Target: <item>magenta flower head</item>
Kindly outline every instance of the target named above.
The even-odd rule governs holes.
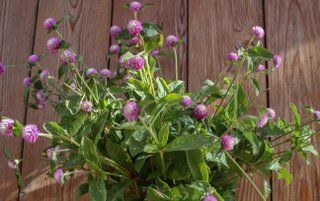
[[[220,139],[221,146],[224,150],[228,151],[232,151],[235,143],[233,136],[229,135],[231,134],[227,134]]]
[[[34,54],[32,56],[31,54],[28,58],[28,62],[31,63],[35,63],[39,61],[39,56]]]
[[[56,182],[60,184],[63,183],[64,179],[64,174],[62,169],[60,168],[56,170],[53,175]]]
[[[43,26],[44,24],[44,29],[48,30],[52,29],[53,26],[56,25],[56,19],[54,18],[48,18],[44,21]]]
[[[227,57],[230,61],[238,61],[239,60],[239,56],[236,54],[238,53],[232,52],[231,51]]]
[[[11,137],[9,136],[13,136],[13,128],[14,120],[13,120],[9,118],[5,119],[2,119],[0,122],[0,134],[4,136]]]
[[[47,42],[47,49],[48,49],[50,53],[55,54],[61,43],[61,39],[60,39],[56,37],[52,37],[54,38],[50,38]]]
[[[40,73],[39,78],[42,83],[45,83],[47,81],[49,74],[49,70],[47,69],[45,70],[44,70]]]
[[[85,72],[85,76],[88,78],[92,77],[96,75],[98,74],[96,73],[98,73],[96,69],[92,68],[90,68]]]
[[[134,1],[130,3],[129,6],[129,7],[132,12],[136,12],[140,11],[140,10],[143,6],[143,4],[139,2],[135,1]]]
[[[110,32],[109,30],[111,36],[113,39],[116,38],[121,31],[121,29],[118,25],[114,25],[110,28]]]
[[[122,110],[122,113],[128,121],[135,121],[137,118],[139,113],[139,109],[138,104],[134,101],[128,101],[124,106]]]
[[[5,72],[5,68],[3,64],[1,62],[0,65],[0,75],[4,73]]]
[[[128,42],[128,45],[135,45],[139,43],[139,41],[140,41],[138,36],[136,36],[132,37]]]
[[[252,31],[251,29],[253,36],[254,34],[257,38],[261,39],[265,36],[265,32],[263,28],[259,26],[256,26],[252,27]]]
[[[316,111],[313,111],[314,118],[317,120],[320,120],[320,111],[318,110],[314,110]]]
[[[118,54],[120,50],[120,46],[117,44],[113,44],[115,45],[111,45],[109,49],[109,53],[113,55],[116,54]]]
[[[173,35],[170,35],[166,37],[165,42],[166,46],[170,48],[174,47],[177,43],[178,42],[178,38],[177,37]]]
[[[265,126],[268,122],[268,116],[266,114],[262,114],[261,117],[261,118],[259,121],[258,119],[257,126],[261,128]]]
[[[204,201],[217,201],[216,197],[210,194],[207,194],[203,200]]]
[[[276,114],[275,110],[271,108],[268,108],[266,109],[268,114],[271,118],[272,119],[274,120],[276,118]]]
[[[25,79],[24,77],[23,84],[26,88],[27,87],[31,85],[31,78],[30,77],[26,77]]]
[[[261,64],[259,64],[257,68],[257,72],[261,72],[261,71],[265,70],[265,66]]]
[[[190,106],[192,103],[192,101],[190,97],[185,95],[184,97],[183,95],[182,101],[181,99],[180,104],[186,107]]]
[[[113,74],[111,70],[107,69],[103,69],[99,71],[100,76],[103,78],[108,77],[106,78],[111,78]]]
[[[208,109],[205,105],[201,104],[199,104],[194,108],[193,113],[194,117],[199,120],[201,120],[207,117],[208,113]]]
[[[279,68],[281,64],[282,60],[280,56],[281,55],[274,55],[273,60],[274,66],[275,68]]]
[[[89,101],[82,101],[80,105],[82,111],[87,112],[91,112],[92,110],[92,103]]]
[[[47,94],[45,94],[43,90],[38,90],[36,93],[36,98],[39,104],[44,104],[47,99]]]
[[[72,52],[70,50],[66,50],[61,54],[60,59],[63,64],[67,64],[68,62],[70,63],[74,63],[76,58],[76,55]]]
[[[127,25],[127,29],[132,36],[136,36],[143,30],[141,22],[137,20],[130,20]]]
[[[24,128],[22,130],[22,137],[26,142],[31,143],[35,143],[38,139],[39,131],[37,126],[33,124],[31,124],[24,126]]]
[[[144,59],[142,57],[138,56],[134,56],[134,57],[129,58],[127,62],[128,62],[127,64],[130,69],[135,70],[141,70],[144,66]]]
[[[158,50],[154,50],[152,51],[151,52],[151,56],[156,57],[158,56],[159,52]]]

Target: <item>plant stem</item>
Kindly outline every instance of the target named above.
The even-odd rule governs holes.
[[[176,47],[173,47],[174,57],[175,72],[175,79],[177,82],[179,78],[178,73],[178,63],[177,54]]]

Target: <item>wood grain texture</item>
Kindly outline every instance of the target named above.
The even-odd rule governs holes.
[[[263,2],[255,0],[236,1],[232,0],[221,1],[217,0],[193,0],[189,2],[189,31],[188,72],[189,90],[192,91],[202,86],[202,83],[205,79],[216,80],[224,67],[226,55],[231,51],[235,49],[235,44],[237,44],[244,40],[250,38],[249,34],[252,26],[257,25],[263,26]],[[259,196],[246,179],[242,179],[239,183],[238,196],[238,200],[260,200]],[[254,176],[255,183],[262,189],[262,185],[263,179],[259,176]],[[266,95],[260,99],[259,104],[266,105]],[[260,80],[264,86],[265,81],[265,77],[261,77]]]
[[[26,62],[28,55],[32,53],[34,28],[36,16],[36,10],[37,0],[32,0],[24,1],[14,0],[10,1],[2,0],[0,3],[0,61],[5,64],[18,64],[20,67],[12,67],[6,70],[6,74],[0,75],[0,114],[16,119],[22,122],[25,120],[25,106],[22,100],[23,87],[22,82],[23,78],[28,75],[28,70],[24,67],[24,63]],[[5,145],[11,150],[13,157],[20,159],[21,157],[22,140],[13,137],[7,138],[0,135],[0,148],[1,152],[0,157],[0,200],[7,201],[14,201],[18,199],[18,186],[14,175],[14,171],[10,169],[7,164],[7,160],[2,153],[3,147]]]
[[[41,53],[47,51],[45,47],[46,41],[53,35],[48,35],[43,28],[43,21],[48,17],[54,17],[58,19],[63,17],[68,14],[73,16],[72,21],[61,24],[61,33],[65,36],[66,40],[72,44],[72,48],[78,53],[84,55],[84,61],[89,65],[96,68],[101,68],[106,66],[105,61],[105,55],[109,42],[109,36],[108,29],[110,25],[111,17],[112,4],[111,0],[97,0],[93,1],[81,0],[40,0],[36,35],[35,46],[35,53]],[[23,175],[27,180],[27,186],[21,194],[20,200],[25,201],[43,200],[50,201],[52,200],[67,201],[75,199],[75,189],[79,184],[84,182],[84,177],[69,180],[63,186],[55,184],[54,180],[46,176],[47,164],[47,160],[40,157],[40,152],[49,146],[49,142],[42,139],[34,144],[25,144],[24,153]],[[45,122],[57,120],[57,116],[48,105],[44,112],[28,109],[27,122],[41,125]],[[59,64],[59,56],[53,55],[47,58],[42,62],[44,68],[48,68],[51,74],[56,75]],[[85,196],[82,200],[89,200]]]
[[[267,41],[268,48],[284,57],[282,67],[270,77],[270,101],[271,107],[275,108],[278,113],[287,117],[292,116],[288,104],[291,102],[296,103],[303,117],[309,114],[301,108],[306,104],[310,104],[319,109],[320,99],[320,81],[319,77],[320,71],[319,67],[320,63],[319,55],[320,49],[320,35],[319,37],[320,27],[319,23],[320,17],[320,2],[317,0],[269,0],[265,1],[266,15]],[[295,155],[288,168],[293,175],[292,185],[285,187],[284,181],[278,182],[274,175],[273,180],[273,201],[281,200],[300,201],[316,201],[320,200],[320,163],[319,158],[313,157],[310,158],[311,165],[306,166],[304,160],[299,156]],[[319,136],[313,139],[315,141],[320,139]],[[283,146],[279,149],[283,150],[287,146]]]

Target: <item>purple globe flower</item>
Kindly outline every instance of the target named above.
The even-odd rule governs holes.
[[[128,45],[135,45],[139,43],[139,37],[137,36],[132,37],[128,42]]]
[[[144,5],[139,2],[135,1],[134,1],[130,3],[129,6],[129,7],[132,12],[136,12],[140,11],[140,10],[143,6]]]
[[[26,142],[31,143],[35,143],[38,139],[38,137],[39,131],[37,126],[33,124],[31,124],[24,126],[24,128],[22,130],[22,137]]]
[[[47,42],[47,49],[48,49],[50,53],[55,54],[61,43],[61,39],[60,39],[56,37],[52,37],[54,38],[50,38]]]
[[[28,58],[28,62],[31,63],[35,63],[39,61],[39,56],[34,54],[32,56],[31,54]]]
[[[23,84],[26,88],[27,87],[31,85],[31,78],[30,77],[26,77],[25,79],[24,77]]]
[[[82,101],[80,105],[82,111],[87,112],[91,112],[92,110],[92,103],[89,101]]]
[[[177,43],[178,42],[178,38],[177,37],[173,35],[170,35],[166,37],[165,42],[166,46],[170,48],[174,47]]]
[[[47,94],[43,92],[45,91],[42,90],[38,90],[36,93],[36,98],[38,103],[40,104],[44,104],[47,99]]]
[[[192,103],[192,101],[190,97],[185,95],[184,97],[183,95],[182,101],[181,99],[180,104],[186,107],[190,106]]]
[[[271,118],[272,119],[274,120],[276,118],[276,114],[275,110],[271,108],[268,108],[266,109],[268,114]]]
[[[141,22],[137,20],[130,20],[127,25],[127,29],[132,36],[136,36],[143,30]]]
[[[320,120],[320,111],[318,110],[314,110],[316,111],[313,111],[314,118],[317,120]]]
[[[275,68],[279,68],[281,64],[282,60],[280,56],[281,55],[274,55],[273,60],[274,66]]]
[[[151,56],[156,57],[158,56],[159,52],[158,50],[154,50],[152,51],[151,52]]]
[[[253,36],[254,34],[257,38],[261,39],[265,36],[265,32],[263,28],[259,26],[256,26],[252,27],[252,31],[251,29]]]
[[[67,64],[68,62],[70,63],[74,63],[76,58],[76,54],[75,54],[69,50],[66,50],[61,54],[60,59],[63,64]]]
[[[47,149],[46,152],[48,158],[52,160],[52,159],[56,158],[57,155],[60,149],[60,146],[56,146],[58,147],[52,147]]]
[[[96,69],[92,68],[90,68],[85,72],[85,76],[88,78],[92,77],[96,75],[98,74],[96,73],[98,73]]]
[[[13,136],[13,128],[14,120],[13,120],[9,118],[5,119],[2,119],[0,122],[0,134],[4,136],[9,136],[7,137]]]
[[[52,29],[53,26],[56,25],[56,19],[54,18],[48,18],[44,21],[43,26],[44,24],[44,29],[48,30]]]
[[[261,64],[259,64],[257,68],[257,72],[261,72],[261,71],[265,70],[265,66]]]
[[[201,120],[207,117],[208,113],[208,109],[205,105],[201,104],[199,104],[194,108],[193,113],[194,117],[199,120]]]
[[[259,121],[258,119],[257,126],[261,128],[265,126],[268,122],[268,116],[266,114],[262,114],[261,117],[261,118]]]
[[[227,57],[230,61],[238,61],[239,60],[239,56],[236,54],[238,53],[232,52],[230,53],[229,54]]]
[[[72,84],[71,82],[69,86],[71,87],[71,89],[75,90],[76,89],[76,85],[75,82],[72,82]]]
[[[64,174],[62,169],[60,168],[56,170],[53,175],[56,182],[60,184],[63,183],[64,178]]]
[[[3,64],[1,62],[0,65],[0,75],[4,73],[5,72],[5,68]]]
[[[106,78],[111,78],[113,74],[111,70],[107,69],[103,69],[99,71],[100,76],[103,78],[108,77]]]
[[[128,121],[135,121],[137,119],[139,112],[139,108],[136,102],[134,101],[128,101],[124,106],[122,110],[122,113]]]
[[[109,52],[111,55],[118,54],[120,50],[120,46],[117,44],[113,44],[115,45],[111,45],[109,49]]]
[[[220,139],[221,146],[224,150],[229,151],[233,150],[233,149],[235,142],[233,136],[232,136],[229,134],[228,134],[224,136]]]
[[[212,195],[208,194],[208,196],[207,194],[203,200],[204,201],[217,201],[216,197]]]
[[[142,57],[138,56],[134,56],[134,57],[129,58],[127,62],[128,62],[127,64],[130,69],[135,70],[141,70],[144,66],[144,59]]]
[[[49,76],[49,71],[50,70],[46,69],[42,71],[39,76],[40,81],[44,84],[47,80]]]
[[[113,39],[116,38],[121,31],[121,29],[118,25],[114,25],[110,28],[110,32],[109,30],[111,36]]]

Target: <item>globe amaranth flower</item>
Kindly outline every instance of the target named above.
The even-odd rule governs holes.
[[[132,12],[136,12],[140,11],[140,10],[143,6],[143,4],[139,2],[135,1],[134,1],[130,3],[129,6],[129,7]]]
[[[34,54],[32,56],[31,54],[28,58],[28,62],[31,63],[35,63],[39,61],[39,56]]]
[[[256,26],[252,27],[252,31],[251,29],[253,36],[254,34],[257,38],[261,39],[265,36],[265,32],[263,28],[259,26]]]
[[[22,137],[26,142],[31,143],[35,143],[38,139],[39,131],[37,126],[33,124],[29,124],[25,126],[24,127],[22,130]]]
[[[109,49],[109,52],[111,55],[118,54],[120,50],[120,46],[117,44],[113,44],[115,45],[111,45]]]
[[[138,56],[134,56],[134,57],[129,58],[127,62],[129,62],[125,65],[128,65],[129,68],[133,70],[141,70],[144,66],[144,59],[142,57]]]
[[[89,68],[85,73],[85,76],[88,78],[92,77],[98,74],[97,70],[93,68]]]
[[[8,160],[8,163],[7,163],[9,167],[9,168],[13,169],[17,169],[20,162],[19,160],[15,159],[13,160]]]
[[[113,25],[110,29],[109,31],[111,36],[113,39],[116,38],[121,31],[121,28],[117,25]]]
[[[127,120],[129,121],[133,121],[137,119],[139,113],[139,109],[138,104],[134,101],[128,101],[124,106],[122,110],[122,113]]]
[[[2,119],[0,122],[0,134],[4,136],[13,136],[13,130],[14,124],[14,120],[13,120],[9,118],[5,118],[7,119]]]
[[[273,56],[273,60],[274,66],[275,68],[279,68],[281,64],[282,60],[280,56],[281,55],[277,55],[277,54]]]
[[[170,35],[166,37],[165,42],[166,46],[170,48],[174,47],[177,43],[178,42],[178,38],[177,37],[173,35]]]
[[[107,78],[111,78],[113,74],[113,72],[111,70],[107,69],[103,69],[99,71],[100,77],[105,78],[106,77]]]
[[[210,194],[207,194],[203,200],[204,201],[217,201],[216,197]]]
[[[36,98],[38,105],[37,105],[40,110],[44,109],[45,101],[46,101],[48,96],[47,95],[43,90],[38,90],[36,93]]]
[[[317,120],[320,120],[320,111],[318,110],[314,110],[316,111],[313,111],[314,118]]]
[[[128,45],[135,45],[139,43],[139,41],[140,41],[138,36],[136,36],[132,37],[128,42]]]
[[[0,65],[0,75],[4,73],[5,72],[5,68],[3,64],[1,62]]]
[[[151,53],[151,56],[156,57],[158,56],[159,52],[158,50],[155,50],[151,51],[150,55]]]
[[[132,78],[132,75],[129,73],[123,76],[123,81],[127,81],[128,79]]]
[[[141,22],[137,20],[130,20],[127,25],[127,29],[132,36],[136,36],[143,30]]]
[[[234,137],[229,134],[227,134],[223,136],[220,140],[221,146],[224,150],[229,151],[233,150],[234,144],[235,144]]]
[[[75,54],[69,50],[66,50],[61,54],[60,59],[63,64],[72,63],[74,63],[76,58],[76,54]]]
[[[181,101],[180,100],[180,104],[186,107],[190,106],[192,103],[192,101],[190,97],[185,95],[184,95]]]
[[[29,77],[27,77],[23,79],[23,84],[26,88],[27,87],[31,85],[31,78]]]
[[[275,110],[271,108],[268,108],[266,109],[268,114],[271,118],[272,119],[274,120],[276,118],[276,114]]]
[[[60,184],[63,183],[64,179],[64,173],[62,169],[60,168],[58,169],[56,169],[53,175],[56,182]]]
[[[48,158],[52,160],[55,158],[56,158],[57,155],[60,149],[60,146],[55,146],[57,147],[52,147],[47,149],[46,152]]]
[[[121,67],[128,68],[129,67],[129,63],[128,60],[124,62],[123,59],[124,54],[122,55],[118,58],[118,63],[119,63]]]
[[[261,128],[265,126],[268,122],[268,118],[267,114],[263,114],[262,113],[261,118],[259,121],[258,119],[257,126]]]
[[[208,108],[203,104],[199,104],[194,108],[193,113],[194,117],[199,120],[201,120],[207,117],[208,113]]]
[[[39,76],[40,81],[44,84],[47,80],[49,76],[49,71],[50,70],[46,69],[42,71]]]
[[[81,110],[85,112],[91,112],[92,110],[92,106],[93,106],[91,102],[89,101],[82,101],[80,105]]]
[[[62,40],[56,37],[52,37],[54,38],[50,38],[47,42],[47,48],[49,51],[49,52],[53,54],[56,53],[56,52],[60,45],[62,41],[60,41]]]
[[[238,61],[239,60],[239,56],[236,54],[238,53],[232,52],[231,51],[227,57],[230,61]]]
[[[48,18],[44,21],[43,26],[44,24],[44,29],[48,30],[52,29],[53,26],[56,25],[56,19],[54,18]]]
[[[259,64],[257,68],[257,72],[260,72],[266,69],[264,65],[260,64]]]

